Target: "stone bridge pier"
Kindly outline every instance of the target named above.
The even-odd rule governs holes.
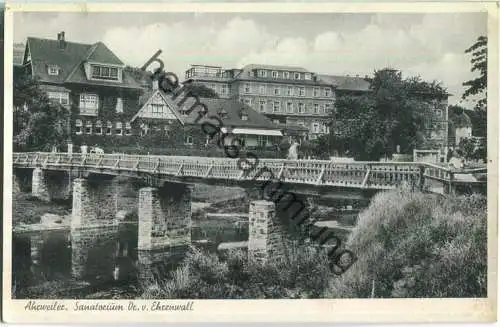
[[[138,263],[140,275],[138,280],[143,281],[153,278],[155,274],[166,272],[176,267],[184,257],[191,242],[191,187],[184,184],[166,182],[158,187],[144,187],[139,190],[139,203],[138,216],[139,220],[138,235]]]
[[[278,184],[271,184],[263,188],[246,190],[251,200],[249,207],[249,227],[248,254],[250,260],[266,261],[281,257],[290,247],[293,242],[300,242],[304,236],[304,227],[310,219],[317,205],[317,201],[316,196],[297,193]]]
[[[34,168],[32,174],[32,195],[37,198],[45,201],[60,200],[67,200],[71,198],[72,184],[72,177],[70,173],[65,171],[53,171],[40,168]]]
[[[100,175],[91,175],[86,178],[78,178],[73,181],[73,201],[71,221],[72,265],[72,273],[75,278],[104,281],[112,279],[118,244],[118,223],[116,219],[117,207],[117,196],[116,189],[112,176]]]

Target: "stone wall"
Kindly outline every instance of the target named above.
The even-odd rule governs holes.
[[[116,185],[112,183],[111,179],[101,176],[102,180],[76,178],[73,183],[73,203],[71,223],[72,228],[83,226],[109,224],[113,223],[115,219],[117,211],[117,202]]]
[[[284,251],[286,235],[281,224],[276,217],[276,207],[274,203],[270,201],[259,200],[261,201],[252,201],[250,205],[249,216],[249,231],[248,250],[249,260],[265,261],[280,256]]]
[[[142,188],[139,193],[139,206],[138,210],[139,224],[138,250],[150,250],[182,245],[190,244],[191,240],[191,192],[188,186],[182,184],[166,183],[162,188],[154,188],[150,187]]]

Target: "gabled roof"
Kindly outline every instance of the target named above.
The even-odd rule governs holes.
[[[124,63],[108,48],[100,41],[92,45],[92,46],[87,57],[87,61],[100,63],[104,63],[116,65],[124,66]]]
[[[345,91],[370,91],[370,82],[361,77],[348,76],[330,75],[325,75],[321,74],[323,75],[318,75],[319,79],[320,79],[327,83],[335,85],[338,90]]]
[[[171,96],[168,95],[158,89],[156,90],[149,90],[140,96],[139,101],[140,108],[138,112],[131,118],[130,122],[134,122],[139,116],[140,118],[141,113],[147,110],[147,106],[150,102],[157,94],[161,96],[166,106],[170,109],[172,114],[178,119],[181,124],[184,124],[184,120],[179,113],[177,104],[171,100]],[[151,119],[156,119],[155,117]],[[162,119],[161,117],[157,119]]]
[[[117,87],[136,88],[140,88],[140,84],[125,72],[123,74],[123,82],[119,83],[108,81],[89,81],[86,77],[83,64],[87,61],[113,65],[124,66],[123,62],[108,48],[102,42],[98,42],[94,44],[87,44],[65,41],[65,45],[64,49],[60,49],[58,40],[45,39],[28,37],[27,42],[27,49],[30,50],[33,74],[39,78],[41,82],[60,83],[78,83],[96,85],[112,85]],[[59,68],[59,74],[55,76],[48,74],[48,65],[57,65]]]
[[[40,81],[63,83],[71,73],[75,66],[81,64],[86,57],[91,46],[91,45],[66,41],[66,48],[63,50],[59,48],[57,40],[43,39],[31,37],[28,37],[27,42],[27,46],[30,50],[33,73],[34,75],[40,78]],[[50,64],[54,64],[59,66],[61,72],[56,76],[48,75],[47,66]]]
[[[208,113],[204,116],[207,118],[210,116],[219,116],[219,112],[224,111],[226,112],[225,117],[220,117],[225,127],[247,127],[265,129],[280,130],[280,127],[272,123],[268,118],[254,110],[249,106],[242,103],[236,100],[230,99],[201,98],[200,102],[206,105],[208,109]],[[186,123],[194,123],[198,117],[198,109],[196,108],[186,117],[183,118]],[[188,110],[195,102],[193,98],[188,98],[180,109]],[[203,118],[198,123],[202,123],[207,121],[213,124],[218,124],[216,121]],[[247,120],[242,120],[241,115],[242,110],[247,116]],[[183,95],[180,95],[176,100],[176,104],[183,100]]]

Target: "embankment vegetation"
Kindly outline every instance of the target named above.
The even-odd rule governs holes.
[[[486,297],[487,263],[487,221],[486,198],[480,195],[440,198],[430,194],[414,193],[404,190],[396,190],[381,193],[374,197],[369,207],[360,214],[358,223],[345,245],[358,256],[358,261],[340,277],[330,272],[325,254],[303,245],[289,248],[288,255],[282,259],[264,264],[248,261],[245,252],[233,251],[222,257],[194,249],[181,266],[170,275],[152,282],[145,287],[142,297],[147,298],[350,298],[431,297]]]

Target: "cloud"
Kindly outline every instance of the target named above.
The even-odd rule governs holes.
[[[214,14],[205,13],[201,15],[185,15],[157,16],[155,20],[142,16],[127,16],[115,14],[113,20],[104,14],[93,16],[87,15],[53,14],[46,16],[31,14],[16,18],[16,39],[28,36],[53,37],[61,30],[66,30],[69,39],[85,42],[103,41],[127,64],[140,67],[159,49],[163,50],[161,57],[165,64],[165,68],[178,74],[182,81],[185,70],[192,64],[219,65],[228,68],[254,63],[300,66],[315,72],[334,74],[371,75],[374,70],[389,67],[402,70],[405,76],[418,75],[425,79],[441,81],[457,98],[463,93],[462,82],[471,78],[469,58],[463,52],[479,35],[486,34],[486,15],[470,14],[374,14],[360,25],[339,29],[331,26],[327,19],[316,25],[310,24],[301,26],[292,34],[269,23],[259,14],[241,16],[228,14],[222,19]],[[280,15],[272,19],[284,19],[288,24],[292,18],[301,24],[300,16]],[[354,22],[357,16],[351,15],[344,18]]]

